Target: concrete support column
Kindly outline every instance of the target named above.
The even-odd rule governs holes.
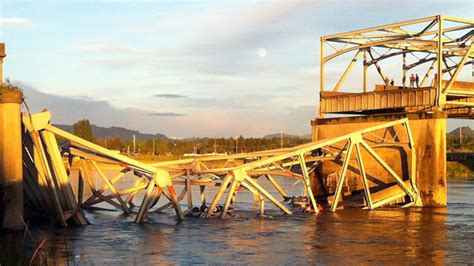
[[[22,161],[21,127],[20,106],[23,96],[21,92],[17,91],[8,91],[4,92],[0,91],[0,221],[3,229],[12,230],[21,230],[25,227],[22,219],[23,215],[23,184]]]
[[[428,119],[413,120],[409,122],[415,139],[415,145],[418,157],[417,162],[417,183],[421,193],[422,200],[424,205],[434,207],[447,205],[447,189],[446,166],[446,122],[447,116],[442,112],[434,111]]]
[[[3,58],[6,57],[5,50],[5,45],[4,43],[0,43],[0,83],[4,82],[3,81]]]

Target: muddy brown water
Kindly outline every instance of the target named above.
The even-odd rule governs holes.
[[[87,211],[86,215],[93,225],[79,227],[59,228],[46,224],[31,229],[31,235],[17,234],[0,234],[0,256],[2,265],[28,263],[40,240],[47,239],[45,246],[41,249],[40,262],[50,264],[86,265],[97,264],[122,265],[179,264],[319,264],[433,264],[474,263],[474,181],[451,181],[448,185],[448,208],[379,209],[375,211],[367,211],[359,209],[348,209],[334,213],[325,212],[317,216],[309,214],[298,213],[292,216],[285,216],[267,201],[267,217],[257,217],[251,194],[244,192],[239,194],[234,212],[238,217],[230,220],[188,218],[178,223],[172,209],[162,213],[150,213],[145,224],[140,225],[133,223],[134,215],[126,216],[118,211]],[[281,181],[284,188],[290,188],[294,181]],[[290,191],[297,192],[300,188],[294,186]],[[195,193],[194,201],[198,202],[199,194]],[[186,210],[186,198],[181,202]]]

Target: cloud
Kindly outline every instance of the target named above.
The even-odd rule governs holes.
[[[169,112],[153,112],[155,113],[151,113],[147,114],[150,116],[154,116],[171,117],[176,117],[187,116],[184,114]]]
[[[144,34],[139,30],[131,33],[129,28],[126,32],[132,39],[123,34],[122,41],[113,42],[111,37],[106,35],[99,37],[103,39],[85,39],[71,46],[80,53],[82,62],[89,72],[97,69],[97,65],[104,74],[110,76],[117,75],[112,71],[121,70],[131,70],[128,74],[137,73],[147,82],[162,80],[177,82],[177,87],[184,88],[193,86],[193,90],[186,90],[187,99],[193,98],[194,93],[200,97],[213,98],[215,93],[210,93],[217,85],[232,79],[233,83],[221,89],[229,91],[240,85],[242,92],[249,92],[251,87],[244,88],[241,82],[255,78],[252,85],[276,83],[277,77],[280,83],[288,83],[300,68],[314,65],[313,47],[302,47],[296,44],[290,50],[283,46],[288,42],[311,43],[318,40],[302,18],[304,16],[311,16],[311,11],[320,5],[313,2],[286,3],[278,2],[276,3],[257,3],[246,5],[233,5],[209,4],[209,8],[204,11],[199,8],[199,13],[192,5],[180,8],[178,13],[164,13],[163,15],[150,17],[145,14],[126,25],[136,30],[142,27],[153,29],[153,34]],[[257,54],[260,48],[266,49],[267,53],[264,59]],[[183,97],[165,96],[153,99],[178,99]],[[201,79],[195,83],[190,84],[192,79]],[[240,106],[247,106],[250,104],[236,104]],[[184,91],[172,91],[180,94]],[[289,54],[294,55],[290,61]],[[184,25],[194,25],[189,27]],[[297,41],[303,39],[307,41]]]
[[[297,1],[293,2],[287,2],[279,3],[275,5],[262,4],[256,8],[250,8],[241,16],[239,16],[241,20],[246,22],[250,24],[257,25],[263,23],[274,23],[282,19],[286,18],[293,13],[302,11],[306,10],[314,5],[313,3],[305,2],[300,2]]]
[[[134,66],[138,63],[138,59],[131,57],[120,57],[117,56],[113,57],[99,57],[92,59],[88,60],[89,63],[92,63],[97,64],[104,67],[107,67],[115,69],[128,68]]]
[[[139,61],[143,61],[144,58],[140,55],[143,54],[147,55],[143,51],[139,51],[131,47],[124,45],[119,45],[107,43],[90,41],[83,41],[85,42],[80,42],[71,46],[72,50],[76,52],[80,52],[84,57],[87,64],[95,64],[104,67],[112,69],[128,68],[136,65]]]
[[[144,26],[154,29],[155,35],[163,36],[158,44],[137,50],[134,55],[136,59],[140,61],[140,67],[147,68],[154,72],[159,71],[174,71],[180,73],[186,73],[190,76],[204,74],[218,76],[246,76],[265,71],[275,73],[275,69],[288,73],[294,66],[282,67],[285,55],[277,54],[282,51],[274,49],[284,42],[301,38],[318,40],[300,18],[304,15],[309,15],[319,4],[307,2],[297,2],[295,3],[260,3],[248,5],[210,5],[209,9],[205,12],[191,8],[181,10],[179,14],[172,16],[165,15],[160,18],[138,20],[130,27],[138,29]],[[101,51],[119,49],[126,51],[133,51],[133,47],[125,47],[115,48],[104,43],[86,42],[87,46],[83,44],[78,47],[85,51]],[[275,60],[264,67],[264,61],[254,59],[260,59],[257,52],[262,47],[268,51],[267,61]],[[97,60],[93,62],[113,68],[114,64],[109,64],[109,60]],[[191,28],[182,25],[194,25]]]
[[[203,21],[195,31],[194,39],[198,41],[195,46],[210,53],[234,51],[240,49],[249,49],[254,52],[263,45],[274,45],[278,42],[287,40],[297,35],[304,35],[308,30],[298,22],[298,18],[314,9],[319,4],[306,2],[294,2],[292,3],[281,3],[269,4],[263,3],[237,9],[233,8],[219,12],[222,14],[215,16],[207,16],[210,18],[204,18]],[[206,35],[206,39],[201,37]]]
[[[32,21],[28,19],[24,18],[0,18],[0,25],[28,25],[32,23]]]
[[[314,115],[315,111],[314,106],[296,106],[289,108],[282,107],[277,109],[272,107],[256,109],[224,109],[220,108],[214,109],[208,109],[195,107],[187,110],[187,114],[172,112],[164,112],[159,110],[130,108],[118,108],[107,101],[84,98],[61,96],[42,92],[20,82],[13,82],[23,89],[28,105],[33,113],[39,112],[46,108],[52,112],[52,124],[72,124],[81,119],[88,119],[94,124],[107,127],[118,126],[149,133],[162,133],[173,138],[216,136],[229,137],[239,135],[260,137],[272,133],[279,132],[282,128],[285,132],[302,135],[310,132],[310,120]]]
[[[188,96],[177,94],[168,94],[164,93],[166,94],[157,94],[153,95],[154,97],[161,98],[175,99],[178,98],[185,98]]]
[[[85,52],[102,52],[121,53],[132,53],[136,52],[134,49],[127,46],[118,45],[106,43],[88,42],[83,42],[85,43],[81,43],[73,45],[72,48],[75,50]]]
[[[154,111],[134,108],[118,108],[112,105],[107,101],[88,98],[61,96],[42,92],[30,86],[16,80],[14,84],[22,88],[25,96],[25,101],[28,105],[32,113],[40,112],[46,108],[52,113],[52,124],[66,124],[70,125],[81,119],[88,119],[94,124],[107,127],[116,126],[125,127],[131,129],[136,129],[148,133],[170,133],[165,128],[173,129],[173,121],[169,122],[165,121],[165,125],[160,124],[160,119],[169,119],[161,116],[178,116],[181,114],[167,113],[163,113],[155,119],[142,119]]]

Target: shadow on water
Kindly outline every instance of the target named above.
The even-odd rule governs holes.
[[[328,263],[349,264],[362,263],[376,264],[385,263],[393,264],[406,263],[434,263],[438,264],[470,262],[474,261],[472,246],[474,242],[474,204],[471,200],[474,195],[474,182],[449,182],[449,208],[382,209],[375,211],[366,211],[358,209],[349,209],[335,213],[324,213],[318,216],[303,214],[284,216],[276,209],[269,210],[265,218],[257,217],[252,210],[252,202],[240,203],[239,217],[231,220],[212,219],[208,220],[189,218],[178,224],[172,211],[161,213],[151,213],[146,224],[138,225],[133,223],[133,216],[124,216],[118,212],[96,211],[86,213],[93,225],[61,229],[43,225],[32,230],[32,234],[36,240],[47,238],[47,243],[41,252],[47,257],[48,264],[85,263],[130,264],[210,263],[261,264]],[[36,247],[28,236],[24,244],[14,244],[23,239],[23,234],[3,234],[0,246],[0,257],[6,257],[5,252],[14,252],[24,259],[18,263],[28,262]]]

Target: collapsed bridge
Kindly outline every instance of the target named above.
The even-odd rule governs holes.
[[[69,223],[88,224],[87,219],[82,210],[105,203],[128,214],[136,213],[135,223],[142,223],[150,211],[158,212],[173,207],[179,220],[185,218],[179,201],[187,199],[188,212],[193,209],[192,194],[193,188],[198,188],[201,195],[200,207],[206,206],[202,216],[207,218],[215,216],[226,218],[230,207],[235,202],[239,191],[248,190],[253,194],[259,206],[260,215],[264,214],[266,201],[278,207],[284,214],[290,215],[294,212],[280,200],[288,200],[290,196],[277,181],[275,177],[295,179],[303,184],[302,196],[307,197],[311,212],[319,213],[318,203],[313,193],[312,183],[316,180],[320,180],[319,185],[326,188],[329,206],[334,213],[338,206],[344,206],[347,202],[342,201],[343,187],[348,169],[357,169],[363,189],[359,194],[359,205],[369,209],[374,209],[385,205],[397,203],[405,207],[422,205],[416,184],[416,157],[409,125],[407,119],[399,120],[336,137],[288,148],[249,153],[220,156],[208,156],[172,161],[165,161],[149,165],[137,161],[82,139],[51,125],[51,114],[47,111],[32,115],[23,115],[23,160],[24,186],[28,202],[42,215],[53,219],[65,226]],[[393,147],[402,148],[407,152],[406,163],[409,167],[407,172],[397,172],[375,152],[381,147]],[[330,192],[328,186],[321,177],[317,178],[317,168],[321,162],[333,162],[340,165],[340,177],[334,190]],[[367,174],[364,165],[369,156],[391,175],[387,181]],[[133,185],[120,190],[116,185],[127,173],[133,174]],[[259,182],[259,178],[266,178],[282,197],[278,199]],[[205,189],[210,186],[218,188],[207,206]],[[112,165],[116,167],[117,174],[112,177],[105,175],[103,169]],[[72,172],[75,164],[79,166],[79,176],[73,185]],[[85,189],[89,189],[92,194],[88,199],[84,199]],[[181,193],[176,193],[177,184],[183,187]],[[216,211],[217,204],[223,204],[223,210]],[[57,138],[67,143],[59,147]],[[159,204],[160,197],[167,199],[163,204]],[[378,133],[387,136],[382,139],[377,137]],[[93,174],[99,177],[100,182],[92,178]],[[77,187],[77,194],[73,191],[72,187]]]
[[[355,206],[370,209],[391,205],[404,207],[417,206],[442,206],[446,204],[445,132],[447,118],[473,118],[474,91],[472,82],[458,80],[464,67],[472,63],[473,53],[472,37],[474,24],[472,20],[441,16],[427,18],[327,36],[321,38],[321,55],[320,116],[312,121],[313,142],[289,148],[222,156],[207,156],[148,164],[140,162],[77,137],[51,125],[51,114],[47,111],[36,114],[20,114],[20,104],[24,101],[20,91],[0,91],[0,187],[3,227],[13,229],[23,228],[23,195],[28,206],[41,216],[50,218],[64,226],[89,223],[83,209],[96,209],[108,205],[135,216],[135,222],[142,223],[150,212],[160,212],[169,208],[174,209],[179,220],[185,218],[180,201],[187,201],[187,215],[194,211],[193,191],[200,193],[200,217],[228,217],[240,191],[250,191],[263,216],[266,202],[275,205],[284,215],[291,215],[296,211],[284,202],[301,195],[306,211],[318,213],[321,205],[327,205],[332,212],[344,207]],[[326,91],[325,65],[333,59],[352,52],[356,53],[332,91]],[[402,84],[395,86],[382,71],[381,64],[384,60],[402,55]],[[343,87],[360,55],[364,55],[362,85],[362,92]],[[406,85],[408,71],[426,63],[431,63],[417,88]],[[278,181],[283,178],[295,180],[302,187],[300,195],[290,195]],[[374,85],[374,91],[368,91],[368,71],[370,66],[374,66],[383,83]],[[124,178],[133,178],[133,183],[125,188],[118,185]],[[328,114],[347,115],[351,117],[323,118]],[[5,56],[3,44],[0,48],[0,64]],[[327,55],[327,45],[335,51]],[[66,141],[65,145],[59,146],[57,140]],[[416,58],[417,62],[409,62],[409,56]],[[111,178],[109,169],[114,169],[115,175]],[[209,187],[214,188],[209,201]]]

